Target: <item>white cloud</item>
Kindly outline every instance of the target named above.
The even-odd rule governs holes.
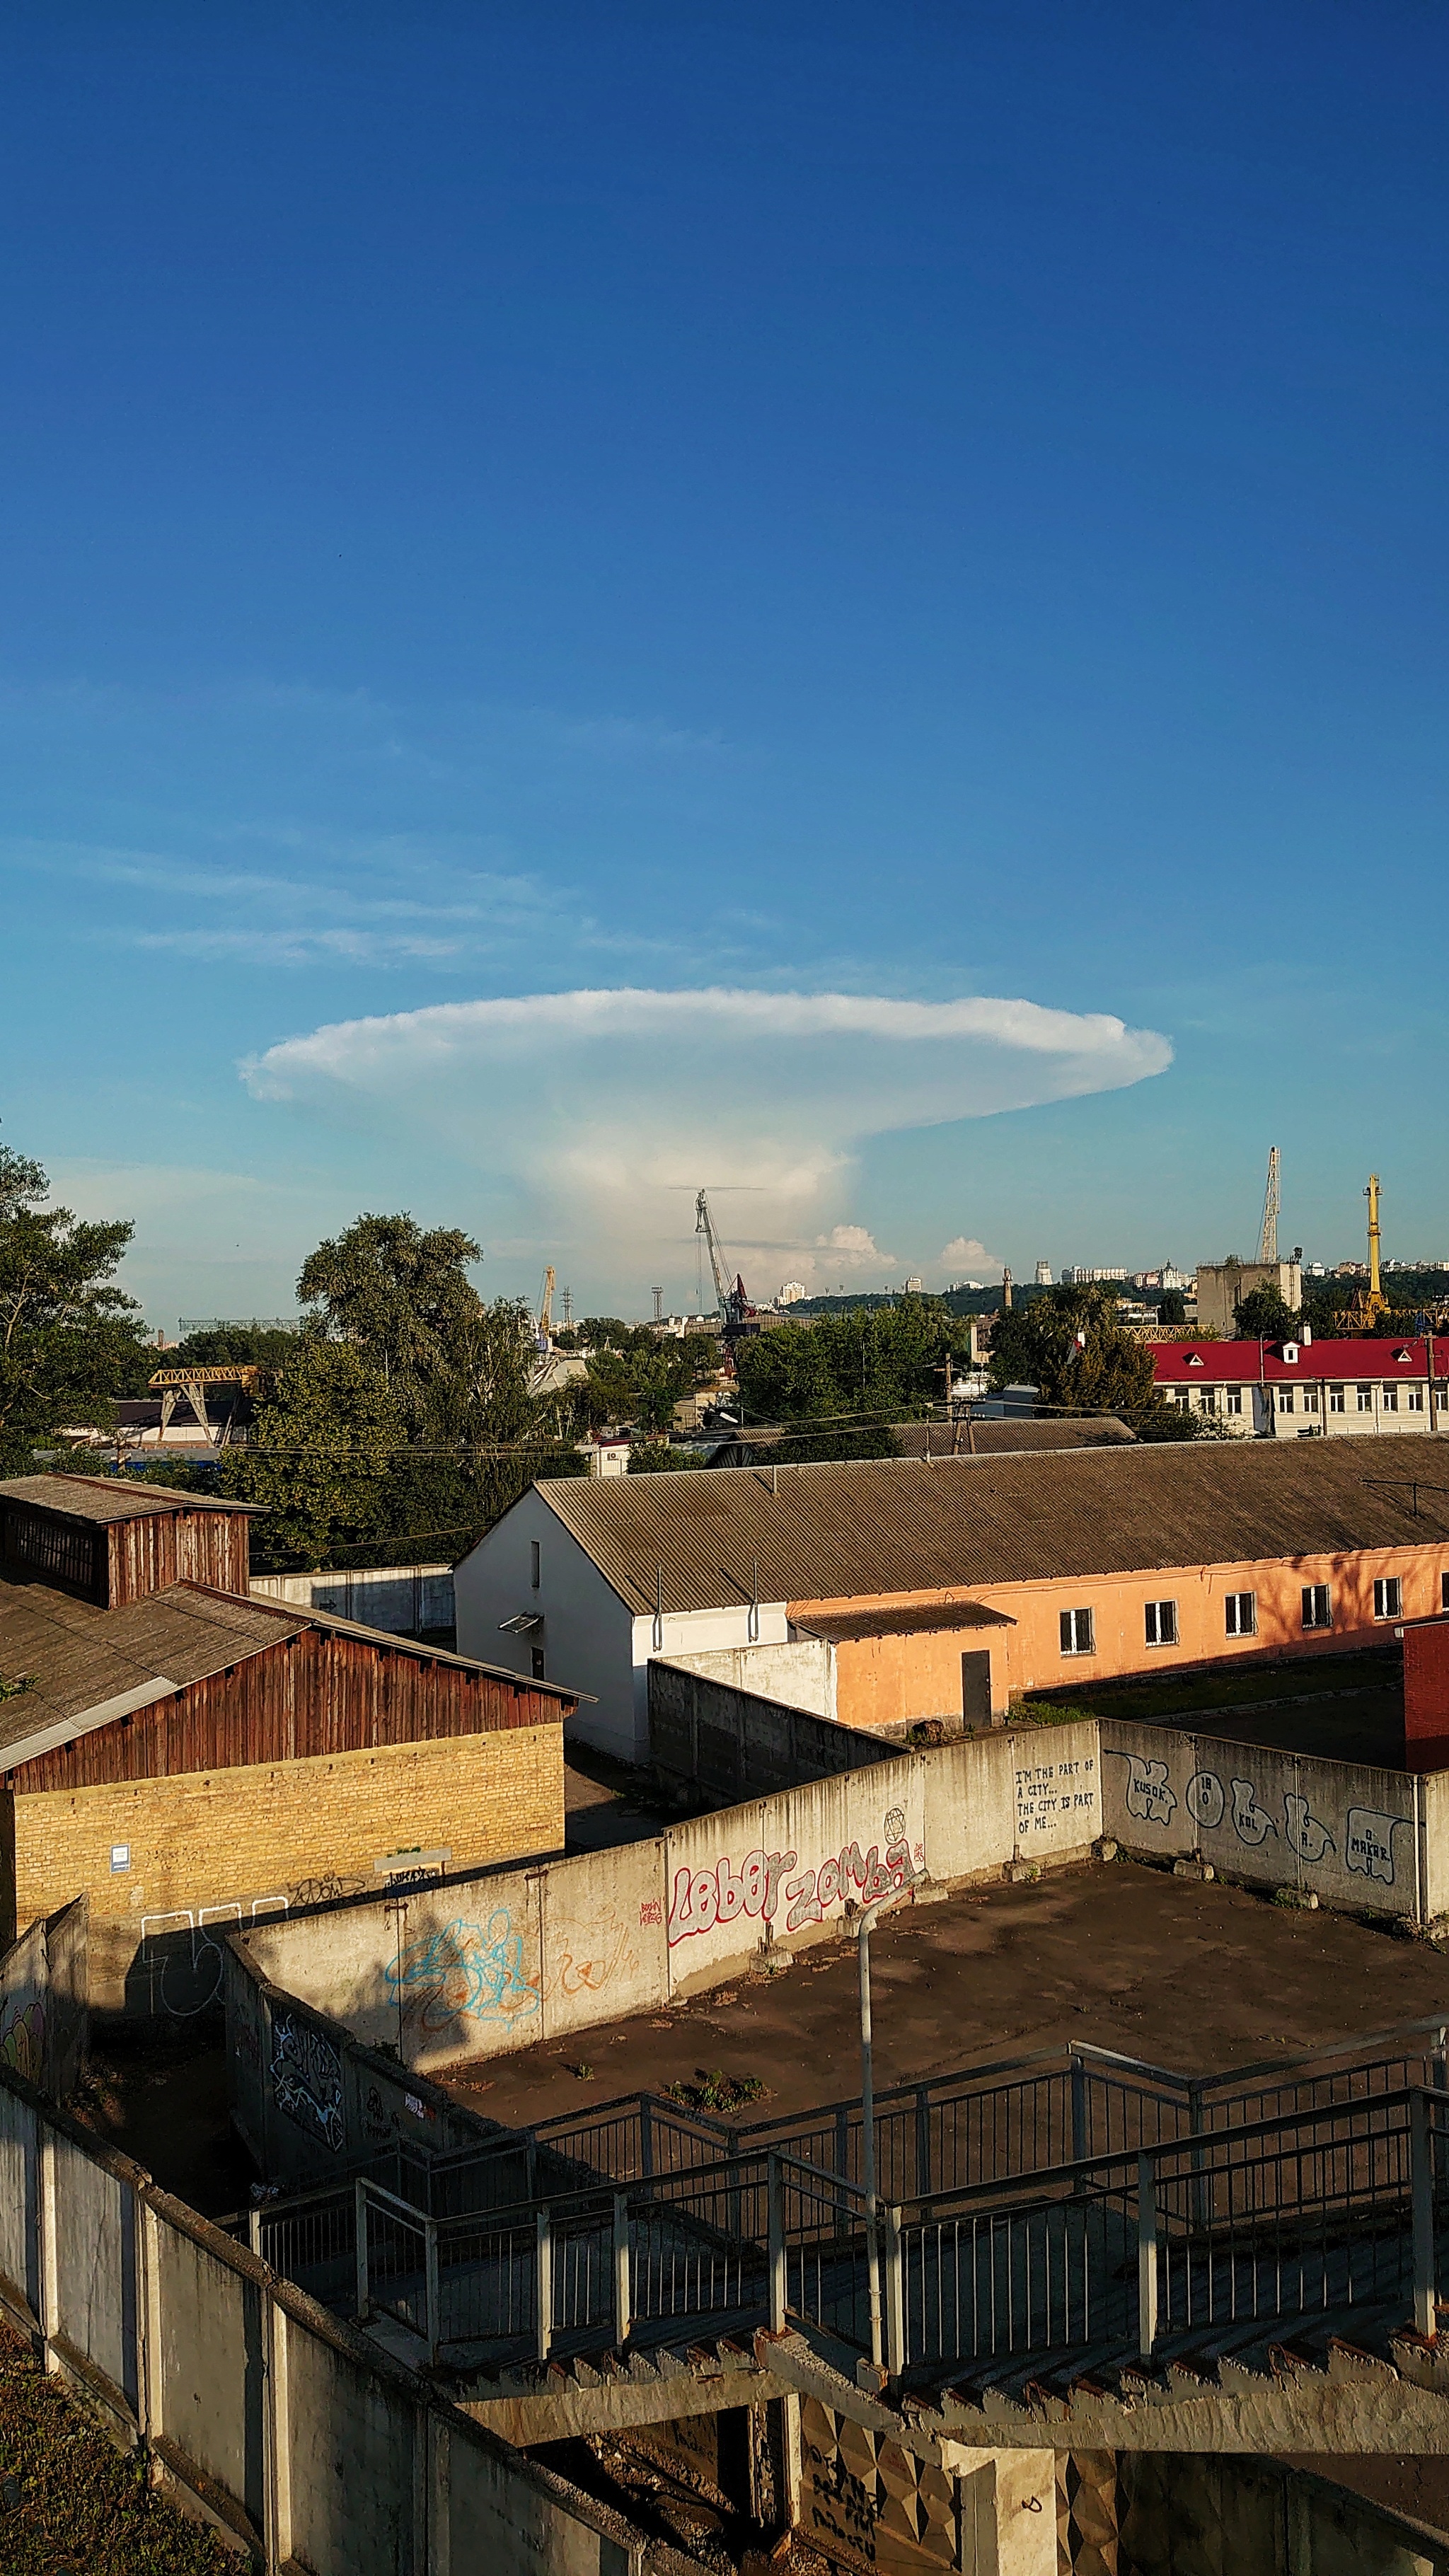
[[[999,1274],[1004,1265],[1002,1257],[987,1250],[978,1239],[958,1236],[944,1247],[938,1257],[938,1266],[947,1271],[982,1271]]]
[[[331,1024],[273,1046],[242,1068],[254,1096],[424,1139],[504,1183],[528,1225],[604,1258],[627,1247],[630,1267],[680,1249],[693,1238],[693,1192],[706,1185],[718,1225],[736,1261],[790,1250],[821,1264],[891,1265],[864,1227],[840,1222],[840,1198],[854,1152],[869,1137],[1117,1088],[1163,1070],[1172,1059],[1169,1041],[1104,1014],[1075,1014],[1022,1000],[975,997],[928,1004],[865,994],[613,988],[459,1003]]]
[[[856,1224],[841,1223],[817,1239],[818,1246],[831,1254],[842,1267],[890,1268],[894,1266],[896,1255],[881,1252],[868,1229]],[[815,1264],[816,1269],[829,1269],[831,1263]]]

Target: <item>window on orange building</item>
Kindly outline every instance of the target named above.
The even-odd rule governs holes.
[[[1145,1641],[1148,1646],[1172,1646],[1178,1644],[1177,1602],[1173,1599],[1145,1603]]]
[[[1374,1620],[1398,1620],[1402,1615],[1402,1585],[1400,1577],[1375,1578],[1374,1587]]]
[[[1306,1586],[1302,1587],[1302,1625],[1305,1630],[1319,1630],[1332,1628],[1332,1617],[1330,1587],[1326,1584]]]
[[[1225,1595],[1225,1634],[1230,1637],[1252,1636],[1257,1632],[1256,1593],[1245,1591]]]
[[[1094,1652],[1094,1615],[1090,1607],[1064,1611],[1060,1615],[1060,1644],[1062,1655],[1086,1655]]]

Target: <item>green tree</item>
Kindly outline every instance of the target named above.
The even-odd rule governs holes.
[[[454,1376],[463,1333],[476,1317],[481,1302],[466,1275],[466,1264],[480,1256],[474,1239],[454,1229],[422,1230],[410,1215],[362,1215],[338,1238],[322,1242],[304,1263],[296,1292],[314,1331],[358,1349],[383,1378],[408,1429],[419,1433],[439,1394]]]
[[[750,1425],[789,1424],[795,1436],[771,1455],[820,1459],[892,1454],[891,1424],[925,1417],[945,1396],[949,1374],[967,1349],[967,1327],[938,1299],[910,1295],[894,1303],[824,1314],[814,1324],[785,1324],[738,1343],[735,1354],[746,1436]]]
[[[1053,1287],[1026,1308],[1000,1314],[993,1329],[990,1371],[992,1385],[1033,1384],[1050,1413],[1114,1413],[1146,1441],[1195,1437],[1198,1417],[1169,1406],[1156,1390],[1151,1349],[1122,1326],[1116,1313],[1116,1289],[1104,1284]]]
[[[321,1567],[345,1557],[388,1528],[383,1509],[404,1434],[400,1411],[385,1381],[366,1357],[350,1345],[307,1340],[297,1343],[257,1413],[249,1446],[222,1452],[217,1479],[219,1491],[262,1506],[267,1516],[253,1528],[253,1564],[259,1568]]]
[[[82,1221],[66,1208],[48,1207],[49,1185],[42,1165],[0,1146],[0,1472],[11,1475],[29,1469],[34,1449],[51,1441],[58,1428],[74,1423],[103,1427],[115,1421],[114,1397],[143,1390],[156,1355],[145,1347],[140,1307],[115,1284],[115,1273],[134,1231],[128,1221]]]
[[[1235,1335],[1237,1339],[1271,1340],[1298,1339],[1301,1329],[1301,1315],[1289,1305],[1278,1287],[1265,1283],[1251,1289],[1234,1306]]]

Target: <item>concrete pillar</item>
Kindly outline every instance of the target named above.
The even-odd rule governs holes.
[[[961,2568],[964,2576],[1057,2576],[1056,2495],[1056,2455],[1052,2450],[1018,2449],[983,2451],[942,2443],[942,2462],[961,2482]]]
[[[269,2576],[285,2567],[292,2559],[291,2423],[289,2389],[289,2318],[268,2287],[263,2293],[264,2307],[263,2329],[266,2384],[263,2424],[265,2495],[264,2503],[266,2564]]]

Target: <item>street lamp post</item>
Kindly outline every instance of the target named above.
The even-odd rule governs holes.
[[[864,2190],[871,2361],[878,2369],[884,2363],[884,2341],[879,2258],[879,2220],[873,2082],[873,2050],[869,1943],[877,1917],[907,1891],[899,1887],[860,1910],[852,1923],[858,1947],[862,2114],[862,2177]]]

